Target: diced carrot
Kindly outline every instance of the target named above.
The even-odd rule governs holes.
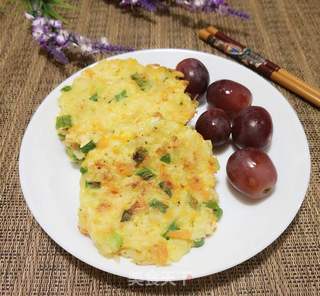
[[[189,185],[192,190],[197,191],[201,191],[202,187],[203,187],[199,178],[197,177],[193,177],[190,181]]]
[[[121,162],[117,163],[116,162],[116,166],[118,171],[121,175],[126,175],[124,176],[132,174],[132,172],[134,168],[132,165],[124,163],[119,163]]]
[[[177,230],[175,231],[171,231],[168,233],[168,237],[176,239],[190,240],[191,238],[191,232],[187,230]]]
[[[101,203],[96,209],[97,211],[102,212],[106,211],[107,210],[111,207],[111,205],[107,203]]]
[[[156,261],[158,265],[165,265],[168,259],[168,251],[165,243],[160,243],[153,246],[153,252],[155,263]]]
[[[132,205],[130,209],[135,213],[145,209],[147,208],[147,204],[146,203],[143,199],[140,199],[138,200]]]

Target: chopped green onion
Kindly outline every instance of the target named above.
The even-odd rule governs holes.
[[[96,93],[90,97],[89,100],[96,102],[98,101],[98,94]]]
[[[169,226],[167,230],[168,231],[173,231],[181,229],[177,226],[176,221],[173,221]]]
[[[160,158],[160,161],[164,162],[168,164],[171,163],[171,157],[169,153],[168,153],[164,155]]]
[[[132,158],[136,163],[138,165],[143,162],[147,154],[147,150],[146,149],[142,147],[138,147],[136,151],[133,155]]]
[[[66,136],[67,135],[61,134],[59,132],[58,136],[61,141],[64,141]]]
[[[91,139],[91,141],[84,145],[85,146],[80,147],[80,151],[85,154],[89,153],[88,152],[96,147],[96,145]]]
[[[68,86],[64,86],[61,90],[61,91],[66,92],[70,91],[72,88],[70,85],[66,85]]]
[[[169,206],[160,201],[156,199],[152,199],[149,204],[150,207],[157,209],[159,209],[161,213],[165,213],[168,207]]]
[[[136,175],[140,176],[143,180],[147,180],[151,179],[156,176],[155,175],[150,169],[146,168],[143,168],[139,169],[136,173]]]
[[[131,219],[132,215],[132,210],[128,209],[130,210],[124,210],[123,214],[122,215],[120,223],[121,222],[129,221]]]
[[[84,174],[88,172],[88,168],[84,167],[80,167],[80,170],[81,174]]]
[[[214,200],[211,200],[205,203],[205,205],[209,208],[213,210],[218,220],[220,219],[223,213],[223,210],[219,207],[218,203]]]
[[[66,150],[68,156],[70,157],[73,162],[79,162],[80,158],[79,160],[75,154],[74,154],[73,150],[69,147],[67,147]]]
[[[131,79],[135,81],[138,86],[139,86],[141,90],[145,91],[146,90],[151,86],[149,81],[148,81],[144,78],[142,74],[136,73],[132,75],[131,74]]]
[[[169,239],[169,237],[167,236],[170,231],[173,231],[181,229],[177,226],[176,221],[173,221],[168,227],[165,233],[162,234],[163,237],[167,239]]]
[[[56,118],[56,129],[63,128],[68,128],[72,127],[72,119],[70,115],[61,115]]]
[[[109,246],[113,253],[114,252],[118,251],[121,247],[123,243],[123,239],[122,239],[121,235],[116,232],[115,232],[108,236],[106,240],[108,246],[108,248]]]
[[[163,181],[159,183],[159,187],[170,197],[172,196],[172,192],[170,187],[168,183],[168,182]]]
[[[126,90],[122,90],[122,91],[114,96],[114,99],[118,102],[123,99],[127,97],[128,97],[127,92]]]
[[[198,248],[204,245],[205,240],[203,239],[205,238],[201,238],[201,239],[194,240],[193,243],[193,247]]]
[[[85,184],[86,187],[94,189],[97,189],[101,187],[101,182],[95,181],[86,181]]]

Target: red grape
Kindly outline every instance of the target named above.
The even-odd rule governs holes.
[[[251,199],[256,200],[260,199],[268,195],[272,190],[277,180],[277,172],[271,160],[265,152],[252,148],[246,148],[237,151],[232,154],[229,159],[226,167],[228,178],[232,186],[247,196]]]
[[[207,102],[211,105],[218,108],[223,109],[232,119],[243,109],[251,105],[252,101],[252,95],[248,88],[234,81],[230,80],[220,80],[213,83],[208,87],[207,94]]]
[[[226,113],[221,109],[216,108],[212,108],[201,115],[198,119],[196,123],[196,130],[202,135],[205,140],[211,140],[214,146],[216,147],[224,145],[228,141],[230,134],[231,130],[231,126],[230,121]]]
[[[252,147],[260,149],[265,149],[270,143],[272,138],[273,126],[271,117],[269,113],[262,107],[254,106],[250,106],[241,111],[239,115],[233,120],[232,133],[232,138],[234,142],[237,146],[241,148],[246,147]]]
[[[198,59],[188,58],[183,60],[176,66],[176,70],[182,72],[184,75],[184,79],[188,81],[189,83],[185,91],[190,94],[192,98],[197,98],[204,94],[208,86],[209,82],[209,74],[207,68]]]

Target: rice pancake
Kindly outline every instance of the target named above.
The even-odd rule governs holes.
[[[187,123],[193,116],[197,105],[197,101],[192,101],[185,91],[188,82],[182,79],[183,73],[156,65],[143,66],[134,59],[105,60],[90,68],[83,71],[79,77],[74,80],[73,84],[62,88],[59,102],[60,108],[60,113],[56,120],[56,127],[59,135],[67,147],[68,154],[75,161],[82,160],[86,154],[99,140],[104,133],[112,131],[122,124],[127,123],[134,125],[151,117],[155,117],[172,120],[183,124]]]
[[[211,141],[205,141],[194,129],[172,121],[151,118],[135,125],[129,124],[119,125],[115,131],[104,135],[97,144],[87,155],[81,166],[81,185],[79,219],[79,228],[82,233],[90,236],[101,254],[108,257],[114,257],[123,256],[131,258],[135,263],[144,264],[166,265],[178,260],[193,247],[200,247],[204,242],[205,237],[211,234],[215,229],[217,221],[221,213],[214,188],[216,183],[214,175],[218,168],[218,163],[212,153]]]

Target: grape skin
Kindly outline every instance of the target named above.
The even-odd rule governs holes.
[[[261,149],[266,149],[270,145],[272,137],[273,129],[273,125],[271,117],[267,110],[262,107],[256,106],[250,106],[241,111],[239,115],[234,119],[232,129],[232,139],[236,146],[240,148],[251,147]]]
[[[209,105],[222,109],[231,117],[229,118],[234,118],[240,111],[247,107],[251,105],[252,101],[252,95],[249,89],[241,84],[231,80],[223,80],[215,81],[208,87],[207,94],[207,101]]]
[[[203,63],[196,59],[189,58],[183,60],[176,66],[176,70],[182,72],[184,75],[184,79],[188,81],[189,83],[185,91],[190,94],[191,98],[198,99],[203,95],[207,89],[209,82],[209,73],[207,69]]]
[[[196,123],[196,130],[202,135],[205,140],[211,140],[214,147],[218,147],[226,144],[229,138],[231,130],[231,124],[229,119],[226,113],[221,109],[216,108],[212,108],[202,114],[199,118]]]
[[[233,187],[251,199],[256,200],[262,199],[271,193],[277,181],[277,171],[272,161],[267,154],[260,150],[253,148],[244,148],[233,153],[228,160],[226,169],[229,182],[230,182]]]

